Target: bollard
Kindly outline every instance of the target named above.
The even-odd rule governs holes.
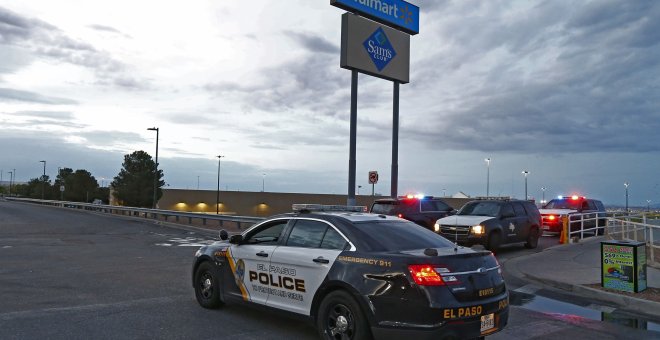
[[[562,230],[560,234],[560,238],[559,243],[562,244],[566,244],[568,240],[568,216],[562,216]]]

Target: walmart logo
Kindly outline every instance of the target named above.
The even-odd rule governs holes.
[[[378,71],[382,71],[396,55],[396,51],[395,51],[382,28],[378,28],[363,44],[372,61],[373,61]]]

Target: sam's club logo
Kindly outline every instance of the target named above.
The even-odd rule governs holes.
[[[396,55],[396,53],[382,28],[378,28],[371,36],[364,41],[363,45],[379,72],[383,70]]]

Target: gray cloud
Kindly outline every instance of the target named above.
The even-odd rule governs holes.
[[[598,151],[647,152],[660,150],[660,136],[656,132],[660,126],[657,109],[660,105],[659,86],[660,62],[656,56],[660,54],[660,23],[660,2],[599,1],[578,7],[572,2],[543,2],[518,16],[508,14],[506,3],[489,2],[470,9],[474,14],[468,13],[468,6],[463,2],[443,4],[432,29],[446,47],[413,63],[410,89],[427,97],[431,105],[421,108],[422,114],[404,122],[402,129],[406,135],[419,136],[424,143],[435,148],[447,149],[533,153],[591,152]]]
[[[142,143],[146,141],[141,135],[132,132],[114,131],[102,131],[97,130],[93,131],[82,131],[75,133],[75,135],[84,138],[88,141],[88,145],[93,146],[102,146],[113,147],[117,145],[133,145]]]
[[[0,88],[0,102],[7,101],[17,101],[35,103],[57,105],[64,105],[77,104],[77,102],[70,99],[46,96],[33,92],[18,90],[7,88]]]
[[[56,27],[40,20],[21,16],[21,15],[0,7],[0,44],[5,44],[29,50],[39,56],[88,68],[94,72],[99,80],[98,84],[113,86],[129,90],[148,88],[148,80],[138,80],[127,74],[130,72],[129,67],[106,52],[99,50],[87,43],[70,37]],[[98,29],[105,28],[108,32],[109,27],[96,25],[92,27]]]
[[[340,52],[340,48],[335,44],[318,35],[311,33],[303,33],[295,31],[285,31],[284,34],[295,41],[299,44],[304,48],[313,53],[322,53],[337,54]]]

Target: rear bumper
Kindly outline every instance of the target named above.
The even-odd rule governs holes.
[[[481,323],[480,317],[470,319],[446,321],[436,325],[409,325],[387,326],[371,327],[372,333],[375,339],[401,339],[409,337],[422,340],[429,339],[439,340],[444,339],[471,339],[493,334],[498,332],[506,326],[508,322],[509,309],[505,308],[495,313],[495,328],[483,333],[480,331]]]

